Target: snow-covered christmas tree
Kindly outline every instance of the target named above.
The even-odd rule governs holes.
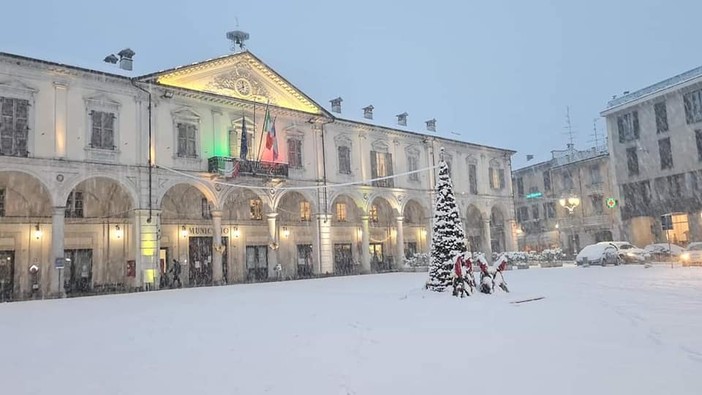
[[[451,285],[451,273],[455,256],[465,251],[465,235],[455,197],[447,163],[442,159],[439,165],[439,175],[436,187],[437,192],[434,210],[432,243],[431,241],[431,255],[429,267],[429,279],[426,285],[430,290],[441,291]]]

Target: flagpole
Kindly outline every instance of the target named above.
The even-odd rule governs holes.
[[[260,141],[257,153],[257,161],[259,161],[260,163],[263,145],[262,142],[264,134],[264,131],[262,130],[260,138]],[[266,124],[267,118],[270,118],[269,109],[269,99],[266,106],[266,110],[264,114],[264,120],[263,127],[264,127],[268,126]]]

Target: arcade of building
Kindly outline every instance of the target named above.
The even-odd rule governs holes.
[[[134,78],[8,54],[0,53],[0,293],[3,300],[163,287],[160,277],[179,261],[183,286],[191,286],[306,277],[314,275],[368,273],[399,268],[405,256],[428,250],[431,235],[432,193],[440,151],[452,169],[452,177],[471,249],[487,252],[516,249],[510,158],[513,151],[456,141],[410,131],[406,126],[386,127],[348,119],[324,109],[247,50],[202,62]],[[266,111],[275,124],[278,153],[276,157],[262,132]]]

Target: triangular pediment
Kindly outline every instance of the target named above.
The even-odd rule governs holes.
[[[268,103],[278,107],[315,114],[320,114],[325,111],[316,103],[248,51],[239,53],[173,69],[147,76],[146,79],[164,85],[262,103]]]

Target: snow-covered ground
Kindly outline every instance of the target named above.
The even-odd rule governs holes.
[[[436,394],[440,393],[533,394],[702,394],[702,269],[661,266],[646,269],[638,266],[535,269],[506,272],[506,279],[513,292],[459,299],[422,290],[426,273],[405,273],[165,291],[135,294],[4,304],[0,306],[0,387],[3,394]],[[541,301],[511,305],[510,301],[545,295]]]

